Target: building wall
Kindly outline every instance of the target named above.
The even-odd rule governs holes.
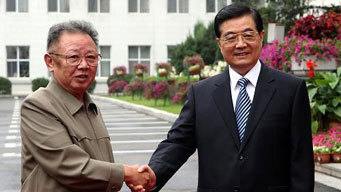
[[[88,13],[88,0],[70,0],[70,13],[50,12],[47,11],[47,0],[42,0],[36,1],[28,0],[29,6],[27,13],[10,12],[6,12],[6,0],[0,0],[0,76],[7,77],[6,50],[6,46],[29,46],[29,54],[30,70],[29,77],[15,78],[9,78],[12,82],[12,94],[28,94],[31,90],[30,80],[39,77],[48,77],[48,72],[43,59],[46,49],[47,32],[50,26],[56,23],[76,19],[81,19],[91,22],[99,32],[99,45],[106,45],[111,46],[111,65],[110,70],[112,75],[112,70],[115,66],[124,65],[128,67],[128,46],[139,46],[144,45],[151,46],[151,74],[155,74],[155,69],[154,64],[157,62],[167,62],[167,46],[177,44],[183,41],[188,34],[192,33],[193,27],[199,20],[207,24],[214,19],[215,13],[206,13],[206,0],[189,0],[189,13],[167,13],[167,0],[150,0],[149,13],[128,13],[128,0],[110,0],[110,13]],[[97,85],[95,93],[107,93],[107,88],[105,84],[106,77],[97,77],[97,82],[103,85]],[[227,0],[228,4],[232,0]]]

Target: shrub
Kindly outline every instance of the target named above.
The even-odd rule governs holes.
[[[126,75],[120,76],[112,75],[108,77],[107,82],[108,87],[110,87],[114,81],[118,81],[123,80],[123,81],[130,82],[134,77],[134,75],[132,74],[124,74]]]
[[[2,77],[0,77],[0,95],[7,94],[11,94],[11,87],[12,85],[10,80],[6,78]]]
[[[89,93],[93,93],[94,90],[96,86],[96,82],[97,83],[95,79],[94,79],[92,83],[90,85],[87,90]]]
[[[42,78],[37,78],[33,79],[31,83],[32,85],[32,90],[33,92],[40,88],[41,87],[46,87],[48,85],[49,81],[47,78],[41,77]]]
[[[127,82],[123,80],[118,80],[120,81],[114,81],[109,88],[109,93],[119,93],[123,92],[124,87],[129,84]]]

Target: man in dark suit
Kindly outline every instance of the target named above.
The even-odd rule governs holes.
[[[155,173],[157,182],[155,191],[159,191],[172,176],[194,152],[198,150],[199,165],[198,192],[265,192],[270,191],[313,192],[314,184],[314,166],[310,126],[311,126],[309,102],[305,82],[301,79],[289,74],[274,70],[266,66],[259,60],[264,34],[262,20],[259,14],[253,9],[240,4],[232,4],[219,11],[215,18],[215,31],[221,52],[229,66],[226,72],[205,80],[199,81],[190,87],[187,100],[178,118],[170,130],[166,139],[161,142],[151,158],[149,165]]]

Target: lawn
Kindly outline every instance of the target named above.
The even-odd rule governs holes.
[[[140,101],[140,98],[136,97],[135,97],[133,101],[131,96],[108,96],[108,97],[117,99],[119,100],[128,102],[154,108],[172,113],[177,114],[179,114],[181,110],[183,105],[175,104],[174,105],[171,101],[167,101],[167,103],[165,107],[163,103],[163,99],[159,99],[157,102],[157,104],[155,107],[155,100],[153,99],[148,100],[142,97]]]

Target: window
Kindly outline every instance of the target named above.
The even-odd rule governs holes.
[[[102,56],[101,64],[98,66],[97,71],[97,76],[103,77],[107,77],[110,76],[110,63],[111,65],[110,58],[110,46],[100,46],[100,52]]]
[[[133,65],[135,63],[143,63],[147,65],[148,71],[150,68],[150,46],[129,46],[128,49],[128,56],[129,72],[132,73],[134,72]]]
[[[6,11],[9,12],[28,12],[28,0],[6,0]]]
[[[88,12],[96,12],[109,13],[110,9],[110,0],[88,0]],[[99,6],[99,10],[98,8]]]
[[[69,4],[69,0],[48,0],[48,12],[70,12]]]
[[[131,13],[137,12],[144,13],[149,13],[149,0],[128,0],[128,12]]]
[[[171,63],[172,51],[173,48],[177,46],[172,45],[168,45],[170,46],[167,46],[167,62]]]
[[[217,12],[227,5],[227,1],[225,0],[206,0],[206,12],[209,13],[213,13]]]
[[[188,0],[168,0],[168,4],[167,2],[168,7],[167,10],[168,8],[168,13],[188,13],[188,9],[189,5]]]
[[[7,77],[29,77],[29,47],[27,46],[6,46],[7,56]]]

